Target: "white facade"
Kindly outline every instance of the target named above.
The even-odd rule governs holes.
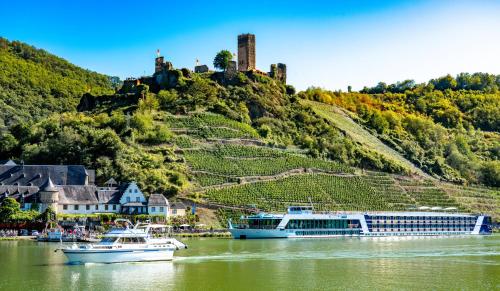
[[[168,217],[169,213],[169,207],[168,205],[166,206],[148,206],[148,214],[153,215],[163,215],[166,217]]]
[[[122,205],[127,203],[131,203],[135,202],[140,203],[145,203],[147,202],[144,195],[135,182],[131,182],[126,189],[120,199],[120,204]]]
[[[119,213],[121,208],[119,204],[58,204],[58,213],[69,214],[84,214],[105,213]]]

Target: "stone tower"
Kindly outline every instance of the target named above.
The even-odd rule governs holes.
[[[164,57],[162,56],[157,56],[155,59],[155,73],[158,73],[162,71],[164,62]]]
[[[52,181],[49,177],[44,184],[40,187],[39,196],[41,204],[41,208],[40,211],[43,212],[49,207],[53,207],[51,208],[57,213],[58,208],[59,196],[59,191],[54,185]]]
[[[242,34],[238,36],[238,71],[245,72],[251,70],[256,69],[255,35],[251,34]]]

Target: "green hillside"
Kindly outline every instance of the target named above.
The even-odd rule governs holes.
[[[82,94],[88,92],[95,94],[101,94],[114,92],[110,77],[80,68],[62,59],[47,52],[17,41],[12,42],[0,37],[0,109],[0,128],[4,125],[14,124],[19,121],[38,120],[55,112],[63,112],[75,110]]]
[[[335,126],[355,141],[370,148],[375,150],[382,155],[389,159],[393,160],[410,171],[422,175],[425,173],[418,168],[396,151],[384,143],[374,135],[369,132],[349,117],[341,108],[334,106],[308,100],[301,100],[302,103],[311,106],[317,114],[332,122]]]
[[[1,59],[0,84],[1,116],[10,121],[2,128],[0,143],[0,160],[11,158],[34,164],[81,164],[95,169],[98,184],[112,177],[121,181],[135,180],[146,193],[161,193],[193,200],[201,205],[217,206],[219,217],[256,208],[264,210],[284,211],[287,205],[312,203],[318,210],[405,210],[421,206],[440,207],[455,207],[463,211],[486,212],[500,218],[499,164],[500,138],[494,106],[499,95],[496,86],[449,88],[435,80],[425,85],[425,91],[416,85],[396,94],[402,85],[385,87],[385,92],[371,92],[368,87],[363,93],[332,92],[314,88],[295,94],[295,89],[257,72],[240,73],[228,81],[221,72],[197,74],[185,69],[173,71],[177,79],[164,90],[151,90],[145,85],[122,89],[114,94],[108,77],[78,68],[61,59],[22,44],[4,42],[0,55]],[[18,46],[36,55],[16,53]],[[75,111],[81,96],[88,91],[80,104],[81,113]]]

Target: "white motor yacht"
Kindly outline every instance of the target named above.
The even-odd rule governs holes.
[[[96,244],[90,244],[80,245],[74,244],[67,248],[63,248],[62,251],[67,257],[70,263],[74,264],[97,263],[139,262],[152,261],[161,261],[172,260],[174,251],[187,246],[173,238],[155,238],[150,234],[150,230],[158,226],[147,224],[137,224],[135,227],[130,221],[122,219],[118,219],[114,222],[124,222],[126,227],[119,229],[112,229],[110,232],[106,233],[100,242]]]

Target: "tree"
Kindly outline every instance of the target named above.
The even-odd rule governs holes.
[[[42,221],[46,223],[56,221],[56,214],[53,208],[48,206],[44,212],[40,214],[39,218],[43,220]]]
[[[5,198],[3,202],[0,207],[0,221],[9,221],[14,215],[20,211],[20,205],[15,199],[11,198]]]
[[[213,63],[215,68],[225,71],[227,68],[229,63],[232,59],[233,56],[231,52],[227,50],[222,50],[218,52],[214,59],[214,61]]]
[[[481,169],[482,182],[487,185],[495,187],[499,187],[500,185],[500,161],[490,161],[488,162],[484,162]]]

